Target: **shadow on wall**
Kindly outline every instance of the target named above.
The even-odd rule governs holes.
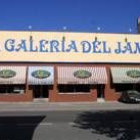
[[[83,129],[88,129],[92,130],[92,134],[93,133],[104,135],[111,138],[116,138],[116,140],[134,140],[140,138],[140,111],[122,111],[118,110],[116,111],[107,111],[89,112],[85,112],[81,114],[76,118],[74,127],[77,127]]]
[[[0,140],[32,140],[32,136],[33,138],[34,131],[38,125],[45,117],[46,116],[40,116],[26,117],[28,116],[17,117],[11,116],[13,117],[0,117]]]

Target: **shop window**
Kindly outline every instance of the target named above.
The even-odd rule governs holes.
[[[114,85],[115,87],[116,92],[120,92],[128,90],[135,90],[140,91],[140,87],[139,84],[134,84],[136,83],[132,84],[116,84]]]
[[[58,85],[58,91],[60,92],[67,93],[71,93],[74,92],[72,93],[77,92],[85,92],[89,93],[91,88],[91,85],[80,84],[78,85]]]
[[[23,85],[0,85],[0,94],[23,94],[25,91],[25,86]]]

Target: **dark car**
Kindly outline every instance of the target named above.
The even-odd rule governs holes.
[[[123,92],[119,100],[126,103],[140,103],[140,92],[134,90],[131,90]]]

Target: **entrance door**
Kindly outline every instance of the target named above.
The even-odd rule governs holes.
[[[97,98],[104,98],[104,90],[105,86],[103,85],[97,85]]]
[[[33,92],[34,98],[48,98],[49,94],[49,87],[46,85],[37,85],[33,87]]]

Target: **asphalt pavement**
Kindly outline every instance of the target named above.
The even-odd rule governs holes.
[[[56,102],[54,103],[42,100],[37,101],[29,102],[0,102],[0,140],[140,140],[140,104],[127,104],[115,101],[113,102]]]
[[[136,110],[108,110],[110,111],[104,110],[84,111],[41,111],[40,112],[36,111],[24,111],[16,112],[18,111],[8,112],[0,112],[0,140],[140,140],[140,111]]]

